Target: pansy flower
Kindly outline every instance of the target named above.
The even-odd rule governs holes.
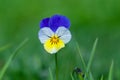
[[[41,20],[40,25],[40,30],[38,34],[39,39],[42,44],[44,44],[44,47],[47,52],[51,54],[53,54],[57,52],[62,48],[66,46],[64,45],[67,44],[71,39],[71,34],[69,30],[70,26],[70,22],[68,18],[64,16],[60,15],[56,14],[58,15],[54,15],[48,18],[45,18]]]

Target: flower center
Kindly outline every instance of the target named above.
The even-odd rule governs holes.
[[[50,41],[51,45],[53,44],[57,44],[59,41],[59,37],[54,35],[55,36],[51,37]]]
[[[44,49],[45,48],[47,52],[51,53],[55,53],[65,46],[64,42],[58,37],[60,36],[54,35],[52,36],[47,40],[46,41],[44,45]]]

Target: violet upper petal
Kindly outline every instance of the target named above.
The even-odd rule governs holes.
[[[49,22],[49,26],[52,30],[53,31],[55,32],[56,31],[58,27],[63,26],[66,28],[69,28],[70,26],[70,22],[68,18],[64,16],[60,15],[54,15],[50,18]]]
[[[47,27],[49,27],[49,22],[50,18],[45,18],[41,20],[40,24],[40,28]]]

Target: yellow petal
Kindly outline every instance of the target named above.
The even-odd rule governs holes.
[[[50,38],[44,43],[44,47],[47,52],[52,54],[55,53],[65,46],[64,42],[60,39],[58,37],[57,40],[58,40],[57,43],[55,39],[57,38],[53,39],[52,40],[51,42],[51,38]]]

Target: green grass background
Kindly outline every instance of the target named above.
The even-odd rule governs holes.
[[[19,43],[23,41],[24,39],[29,38],[29,42],[27,44],[24,48],[20,50],[18,55],[15,58],[7,70],[7,71],[4,76],[3,80],[49,80],[49,66],[52,70],[53,75],[55,75],[55,72],[54,55],[47,54],[43,47],[38,38],[39,24],[41,19],[51,16],[55,14],[61,14],[66,16],[70,19],[71,23],[71,27],[70,30],[72,34],[72,40],[67,44],[65,48],[59,51],[58,55],[59,77],[60,80],[70,80],[70,74],[74,68],[75,66],[79,67],[83,70],[83,66],[81,61],[80,60],[79,54],[76,46],[75,43],[78,42],[80,49],[81,52],[84,58],[86,63],[87,63],[89,58],[92,47],[93,44],[97,36],[99,38],[98,43],[95,54],[91,69],[92,72],[95,79],[96,80],[100,80],[101,75],[105,76],[104,77],[104,80],[108,80],[108,74],[110,65],[112,60],[114,60],[113,79],[114,80],[120,80],[120,1],[118,0],[0,0],[0,68],[1,70],[5,63],[8,59],[11,54],[19,44]]]

